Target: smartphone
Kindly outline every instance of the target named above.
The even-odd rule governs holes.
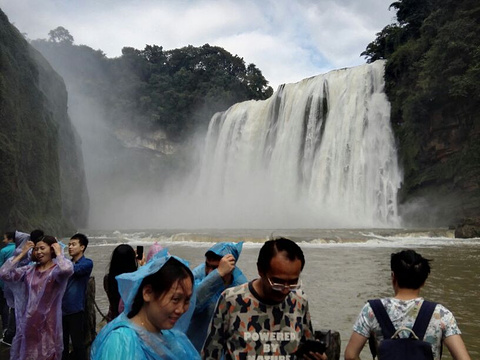
[[[295,353],[297,359],[302,359],[304,355],[308,354],[311,352],[323,354],[326,350],[326,343],[322,341],[314,340],[306,340],[305,342],[301,343],[296,352]]]
[[[140,260],[143,258],[144,248],[144,246],[137,246],[136,249],[137,259]]]

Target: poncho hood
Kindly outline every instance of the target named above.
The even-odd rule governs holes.
[[[128,314],[129,313],[138,290],[144,278],[155,273],[161,269],[170,258],[174,258],[184,264],[188,269],[189,265],[186,260],[173,256],[168,253],[168,249],[162,249],[151,258],[151,260],[144,265],[138,268],[135,272],[120,274],[116,278],[120,295],[124,303],[124,313]]]
[[[214,245],[207,251],[205,255],[209,252],[213,252],[217,255],[222,257],[228,254],[232,254],[237,262],[243,247],[243,242],[244,241],[236,243],[232,242],[221,242]]]

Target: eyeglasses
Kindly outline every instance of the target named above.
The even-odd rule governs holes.
[[[267,277],[267,279],[269,283],[273,290],[278,291],[282,291],[287,290],[291,291],[296,290],[300,288],[302,283],[300,279],[296,284],[289,284],[275,283],[270,280],[271,279]]]

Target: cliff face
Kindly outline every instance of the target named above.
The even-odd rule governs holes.
[[[403,130],[399,131],[399,147],[402,160],[405,170],[405,176],[401,196],[403,217],[409,224],[425,226],[433,226],[458,224],[468,218],[480,218],[480,144],[478,140],[480,133],[480,115],[477,103],[463,104],[456,102],[452,102],[444,99],[431,106],[426,113],[425,120],[414,129]],[[409,138],[417,138],[416,145],[410,143]],[[417,147],[415,153],[410,150]],[[394,116],[393,121],[399,120]]]
[[[53,70],[44,58],[26,42],[22,35],[9,22],[4,13],[0,11],[0,200],[0,228],[5,230],[16,229],[27,231],[40,228],[51,234],[60,235],[72,232],[74,228],[86,226],[88,202],[82,156],[80,151],[79,140],[67,114],[67,93],[62,79]]]

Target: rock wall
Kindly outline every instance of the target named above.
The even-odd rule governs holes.
[[[85,227],[88,211],[88,195],[86,190],[82,156],[79,145],[79,139],[71,123],[67,113],[67,94],[63,80],[40,54],[30,46],[16,28],[10,24],[5,14],[0,9],[0,201],[0,228],[5,230],[16,229],[30,231],[38,227],[56,236],[71,234],[76,228]]]
[[[431,112],[420,126],[420,145],[418,154],[412,159],[405,159],[409,144],[399,143],[400,152],[404,154],[403,160],[414,164],[414,170],[406,171],[401,194],[401,214],[408,225],[422,226],[426,227],[459,225],[467,218],[480,218],[480,144],[478,140],[480,133],[480,115],[478,111],[478,105],[472,104],[468,108],[456,103],[437,104],[437,109]],[[412,138],[418,134],[411,134]]]

